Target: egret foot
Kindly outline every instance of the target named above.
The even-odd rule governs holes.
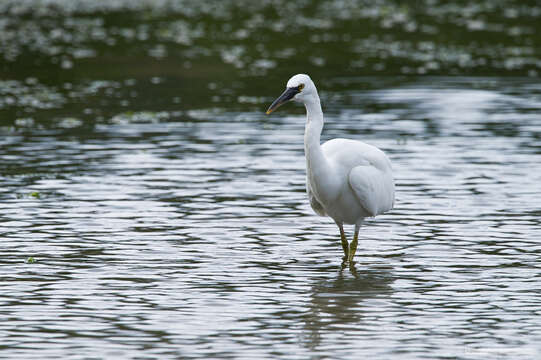
[[[345,235],[342,224],[337,222],[338,227],[339,227],[341,239],[341,242],[344,253],[343,261],[345,262],[348,261],[349,257],[348,258],[349,252],[349,247],[348,242]]]
[[[344,253],[344,261],[350,260],[349,259],[349,251],[347,239],[343,235],[341,242],[342,240],[342,245]]]
[[[349,246],[349,250],[348,261],[351,263],[353,263],[353,259],[358,245],[358,239],[359,227],[357,226],[356,225],[355,230],[354,237],[352,241]]]
[[[359,279],[359,276],[355,267],[355,263],[353,262],[349,262],[349,269],[352,275],[357,279]]]

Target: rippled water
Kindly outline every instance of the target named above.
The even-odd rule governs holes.
[[[326,120],[323,138],[346,137],[361,139],[385,150],[393,162],[397,186],[396,209],[370,222],[363,228],[355,267],[341,268],[341,249],[337,228],[331,220],[313,215],[304,192],[303,113],[292,104],[270,117],[263,115],[264,105],[282,90],[278,83],[261,103],[261,111],[234,111],[226,108],[171,112],[161,117],[151,113],[128,114],[116,121],[99,121],[90,127],[74,120],[42,127],[20,122],[18,128],[2,127],[0,154],[2,158],[0,228],[1,235],[0,358],[103,358],[330,358],[357,359],[369,356],[380,359],[425,358],[487,359],[492,358],[534,359],[540,356],[541,210],[538,199],[541,180],[541,86],[526,79],[468,78],[429,78],[396,82],[385,78],[333,78],[320,80]],[[159,108],[162,99],[150,98],[148,102]]]

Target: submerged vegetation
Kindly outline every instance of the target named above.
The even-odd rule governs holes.
[[[234,101],[243,109],[259,107],[265,93],[256,84],[263,77],[273,80],[282,79],[302,70],[318,78],[329,78],[335,76],[506,75],[538,77],[541,69],[541,29],[541,5],[534,1],[488,0],[478,2],[426,0],[406,3],[394,0],[364,1],[333,0],[316,2],[279,0],[206,2],[193,0],[123,0],[113,1],[53,0],[45,2],[36,0],[5,0],[0,5],[0,74],[0,114],[3,125],[14,125],[16,121],[47,126],[91,126],[96,122],[106,122],[127,111],[163,111],[193,108],[212,102],[217,106]],[[151,95],[164,97],[161,109],[149,108],[144,99]],[[65,117],[75,117],[77,121],[62,122]],[[174,88],[177,95],[163,96]],[[250,97],[258,101],[236,101]],[[69,114],[58,109],[70,108]]]

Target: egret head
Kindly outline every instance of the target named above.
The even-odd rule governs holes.
[[[287,84],[286,89],[270,106],[266,112],[266,114],[270,114],[280,106],[285,103],[292,100],[301,102],[305,102],[308,97],[312,96],[318,93],[313,82],[309,76],[305,74],[297,74],[290,78]]]

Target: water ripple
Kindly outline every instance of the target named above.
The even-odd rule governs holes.
[[[37,129],[3,138],[0,153],[3,159],[0,229],[4,242],[0,252],[2,356],[28,358],[39,349],[39,358],[298,358],[357,358],[367,356],[382,358],[488,358],[494,348],[514,359],[535,358],[539,353],[539,311],[541,214],[537,197],[541,176],[538,125],[530,109],[539,108],[539,99],[531,98],[528,83],[504,82],[500,92],[491,87],[471,91],[466,78],[461,83],[441,81],[437,89],[424,83],[355,91],[328,107],[324,138],[345,136],[363,139],[386,150],[393,162],[397,186],[397,208],[363,227],[356,267],[342,268],[337,230],[332,221],[314,216],[304,194],[303,117],[283,115],[267,126],[261,113],[207,115],[204,121],[110,124],[100,124],[91,131],[66,138],[63,132]],[[36,262],[24,262],[30,255]]]

